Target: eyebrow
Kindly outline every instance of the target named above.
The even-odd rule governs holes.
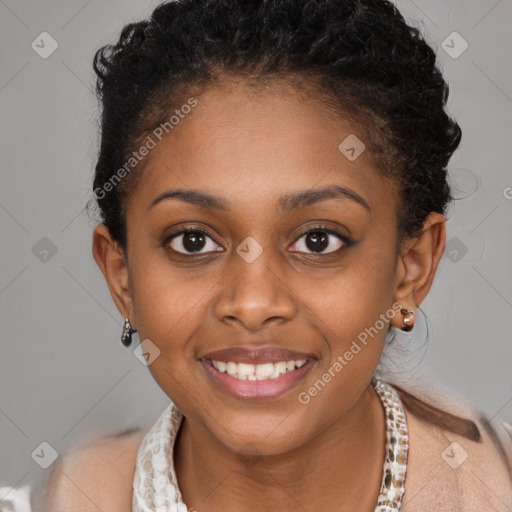
[[[350,189],[336,185],[332,185],[324,188],[300,191],[284,195],[279,198],[279,205],[281,209],[285,213],[295,209],[308,206],[329,199],[340,199],[344,200],[349,199],[359,204],[369,211],[372,211],[366,200],[354,191]],[[197,190],[175,189],[177,190],[168,190],[158,195],[149,205],[147,209],[148,211],[161,202],[170,199],[177,199],[207,209],[226,211],[230,210],[229,203],[226,198]]]

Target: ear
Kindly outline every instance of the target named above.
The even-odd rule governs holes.
[[[113,299],[117,308],[123,317],[123,319],[128,317],[133,329],[136,329],[135,322],[132,293],[129,278],[128,265],[122,250],[116,242],[112,240],[107,227],[103,223],[95,227],[93,234],[92,254],[106,281]]]
[[[416,317],[416,309],[426,297],[430,289],[440,260],[444,252],[446,237],[446,230],[445,217],[438,213],[432,212],[425,219],[422,232],[418,237],[406,239],[402,243],[399,251],[396,272],[394,298],[402,307],[413,311]],[[392,325],[400,329],[404,326],[402,314],[394,316],[391,320]]]

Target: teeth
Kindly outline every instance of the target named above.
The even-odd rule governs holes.
[[[253,376],[254,374],[254,366],[250,364],[240,363],[238,363],[238,372],[237,372],[239,376]]]
[[[227,365],[227,373],[230,375],[236,375],[238,372],[238,366],[236,363],[232,362],[228,362]]]
[[[280,362],[274,363],[274,371],[281,374],[285,373],[287,369],[287,365],[286,362],[282,361]],[[293,361],[290,362],[293,363]],[[293,368],[292,368],[290,369],[295,369]]]
[[[226,372],[227,370],[227,364],[224,362],[220,361],[216,361],[217,366],[215,366],[217,370],[218,370],[221,372]]]
[[[243,363],[238,363],[230,361],[226,362],[222,361],[211,361],[213,366],[222,373],[226,373],[231,376],[243,380],[265,380],[274,379],[282,375],[290,372],[303,366],[307,361],[307,359],[293,361],[281,361],[274,363],[251,364]]]
[[[272,363],[265,363],[267,364],[249,365],[244,365],[254,367],[255,365],[256,376],[259,377],[267,377],[271,376],[274,372],[274,364]],[[240,365],[239,363],[239,367],[240,369]]]

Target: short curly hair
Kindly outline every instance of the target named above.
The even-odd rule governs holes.
[[[299,90],[311,87],[329,108],[340,113],[349,113],[361,123],[372,158],[380,170],[393,181],[399,191],[398,238],[420,234],[426,216],[431,212],[445,213],[452,198],[447,180],[446,165],[461,140],[461,127],[444,112],[448,94],[448,86],[436,64],[436,55],[416,28],[409,26],[395,6],[387,0],[254,0],[248,1],[210,0],[178,0],[161,4],[154,10],[149,19],[126,25],[116,45],[105,45],[96,52],[93,65],[97,76],[97,94],[102,103],[101,144],[95,172],[93,190],[101,189],[126,162],[138,142],[193,90],[200,92],[230,75],[246,77],[259,84],[273,78],[289,81]],[[107,194],[96,195],[102,222],[125,252],[127,239],[124,200],[142,175],[143,165]]]

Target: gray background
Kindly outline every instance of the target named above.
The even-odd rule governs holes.
[[[90,439],[153,423],[169,401],[146,369],[118,340],[123,323],[91,254],[91,235],[94,224],[83,211],[89,197],[98,141],[98,110],[93,88],[92,56],[102,44],[115,41],[123,24],[147,16],[159,2],[78,0],[26,1],[0,0],[1,53],[0,102],[2,113],[0,215],[2,250],[0,285],[1,334],[0,371],[0,484],[18,487],[28,483],[39,487],[52,469],[40,469],[30,454],[44,440],[61,453]],[[429,297],[421,306],[428,319],[429,341],[425,344],[426,320],[420,316],[413,336],[402,335],[386,364],[398,379],[469,399],[492,418],[512,421],[512,260],[512,174],[510,170],[512,121],[512,81],[511,50],[512,2],[508,0],[436,0],[420,1],[400,0],[397,4],[410,23],[419,26],[438,52],[440,65],[450,85],[449,111],[463,128],[463,142],[451,161],[450,174],[458,200],[448,216],[448,245]],[[43,30],[58,41],[58,50],[44,60],[30,46]],[[455,30],[470,44],[467,50],[456,59],[447,54],[441,44]],[[461,42],[447,43],[459,50]],[[43,262],[44,249],[51,249]]]

